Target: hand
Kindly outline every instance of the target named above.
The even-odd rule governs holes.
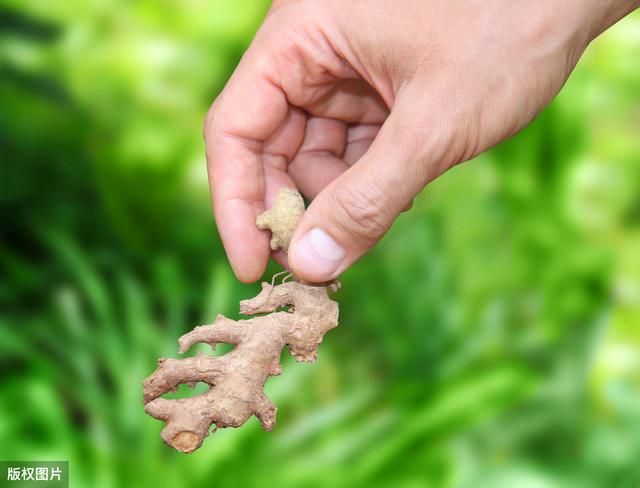
[[[218,229],[235,274],[241,281],[256,281],[264,271],[269,255],[268,234],[255,228],[255,217],[271,204],[281,186],[297,188],[312,202],[296,231],[289,250],[288,265],[294,273],[309,281],[320,282],[334,279],[382,238],[400,212],[410,207],[413,197],[429,182],[454,165],[470,159],[525,127],[556,96],[591,39],[640,4],[637,0],[538,0],[461,0],[454,2],[435,0],[293,0],[275,2],[253,42],[207,116],[205,130],[209,175]],[[274,257],[286,265],[286,256],[279,254]]]

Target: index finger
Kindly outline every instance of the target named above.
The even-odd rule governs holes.
[[[268,53],[250,49],[243,58],[226,86],[209,111],[205,124],[205,138],[207,158],[207,165],[215,218],[224,247],[234,272],[241,282],[255,282],[263,273],[270,255],[268,236],[255,227],[256,216],[264,210],[265,178],[262,156],[262,145],[277,129],[286,118],[288,107],[286,97],[280,88],[272,82],[271,68]]]

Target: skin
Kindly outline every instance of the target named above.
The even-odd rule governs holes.
[[[401,212],[410,208],[413,197],[429,182],[457,164],[471,159],[526,127],[559,92],[589,43],[607,28],[640,6],[639,0],[488,0],[288,0],[274,2],[258,33],[228,83],[211,108],[204,123],[208,166],[216,222],[232,268],[240,281],[253,282],[263,274],[270,254],[269,235],[255,227],[255,217],[270,206],[281,186],[296,188],[312,201],[292,239],[287,258],[281,251],[273,256],[300,277],[311,282],[325,282],[337,277],[380,240]],[[332,242],[320,263],[309,256],[308,234],[312,229],[320,229]]]

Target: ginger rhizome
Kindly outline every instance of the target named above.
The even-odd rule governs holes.
[[[276,406],[264,395],[263,387],[269,376],[281,374],[280,355],[285,344],[297,361],[315,361],[317,347],[322,341],[325,333],[338,325],[338,304],[327,296],[327,287],[289,282],[274,286],[263,282],[261,293],[254,298],[240,302],[240,312],[247,316],[262,313],[273,313],[244,320],[235,321],[219,315],[211,325],[198,327],[179,339],[180,353],[186,352],[194,343],[206,343],[215,348],[216,343],[229,343],[236,348],[222,356],[215,357],[200,353],[194,357],[183,359],[161,359],[155,372],[144,381],[145,412],[167,423],[160,436],[166,443],[180,451],[188,453],[200,447],[212,424],[219,428],[241,426],[254,414],[267,432],[275,425]],[[192,398],[178,399],[160,398],[164,393],[174,390],[181,384],[194,385],[199,381],[211,385],[208,391]],[[292,307],[287,311],[275,311],[284,306]]]
[[[305,209],[303,198],[297,191],[287,188],[283,188],[278,193],[271,209],[266,211],[258,216],[256,220],[256,226],[261,230],[270,230],[272,234],[270,246],[273,251],[281,249],[286,253],[296,227],[301,219]]]
[[[266,314],[237,321],[218,315],[212,324],[199,327],[179,338],[179,352],[184,353],[196,343],[207,343],[214,349],[218,343],[227,343],[236,347],[220,357],[199,353],[194,357],[182,359],[160,358],[158,367],[143,383],[145,412],[167,423],[160,435],[167,444],[182,452],[189,453],[199,448],[213,426],[217,428],[241,426],[254,414],[267,432],[275,425],[277,407],[265,395],[263,389],[268,377],[281,374],[280,357],[285,344],[297,361],[315,361],[318,347],[327,332],[338,325],[338,304],[329,298],[327,289],[337,290],[338,284],[311,285],[298,282],[283,283],[278,285],[263,283],[261,292],[254,298],[240,301],[240,313],[246,316]],[[259,216],[256,223],[262,229],[270,229],[272,233],[271,248],[287,250],[294,229],[304,212],[304,203],[299,193],[287,189],[280,191],[272,208]],[[170,399],[161,397],[167,392],[174,391],[183,383],[193,387],[198,381],[210,385],[207,392],[190,398]]]

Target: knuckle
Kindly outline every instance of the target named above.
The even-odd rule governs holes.
[[[211,134],[215,129],[217,114],[217,104],[215,101],[210,107],[207,112],[204,119],[203,126],[203,136],[206,140],[208,134]]]
[[[382,192],[377,189],[373,191],[358,191],[347,188],[335,189],[332,196],[336,207],[338,225],[342,227],[341,231],[369,245],[386,232],[388,225],[386,210],[383,205],[384,198]]]

